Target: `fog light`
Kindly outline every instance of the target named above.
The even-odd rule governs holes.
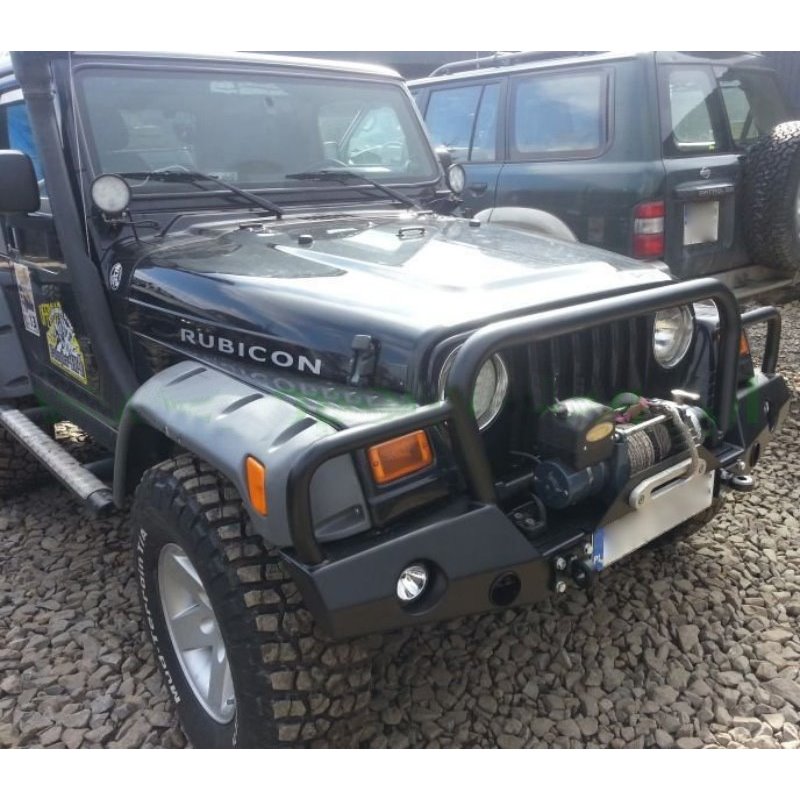
[[[428,584],[429,576],[427,568],[420,564],[412,564],[405,568],[401,573],[398,580],[396,589],[398,599],[404,603],[408,603],[420,597]]]

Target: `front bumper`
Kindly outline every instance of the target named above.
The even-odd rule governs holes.
[[[774,372],[780,330],[778,313],[769,308],[740,317],[732,292],[714,279],[703,279],[596,301],[487,326],[473,334],[463,345],[449,374],[444,400],[385,423],[345,430],[317,442],[296,463],[289,478],[287,502],[294,548],[283,554],[310,611],[330,637],[342,638],[531,603],[564,588],[564,563],[597,563],[597,538],[606,522],[619,528],[619,514],[607,516],[594,526],[576,525],[546,538],[532,538],[499,507],[493,476],[471,408],[471,389],[482,361],[498,349],[570,333],[585,328],[686,303],[712,298],[718,307],[720,321],[718,359],[711,414],[717,427],[706,447],[698,448],[706,476],[719,469],[749,470],[788,410],[789,393],[784,380]],[[459,467],[466,481],[469,496],[389,534],[377,532],[328,546],[324,554],[314,537],[309,491],[314,472],[328,460],[415,430],[439,425],[447,427]],[[741,327],[767,321],[769,330],[764,369],[747,387],[737,387]],[[430,569],[430,586],[418,601],[402,606],[395,594],[398,575],[409,564],[422,562]],[[657,526],[641,539],[640,545],[687,518],[662,512]],[[589,579],[584,572],[572,576],[583,585]],[[637,528],[630,520],[620,527]],[[635,519],[636,510],[624,511]]]

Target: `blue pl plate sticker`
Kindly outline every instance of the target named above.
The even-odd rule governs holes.
[[[594,533],[592,539],[593,548],[592,559],[592,565],[594,570],[598,572],[603,569],[604,555],[604,528],[599,528]]]

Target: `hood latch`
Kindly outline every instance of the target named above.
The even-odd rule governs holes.
[[[351,345],[353,356],[349,383],[356,386],[361,384],[364,379],[370,378],[374,375],[377,357],[378,346],[372,336],[365,334],[356,334],[353,338]]]

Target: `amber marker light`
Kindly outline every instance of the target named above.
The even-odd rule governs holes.
[[[748,339],[746,333],[742,331],[740,338],[739,348],[739,352],[740,356],[745,356],[750,354],[750,348]]]
[[[374,446],[368,449],[367,454],[374,478],[377,484],[382,485],[421,470],[433,463],[433,456],[428,437],[424,431],[419,430]]]
[[[246,457],[246,474],[248,494],[251,505],[257,512],[264,516],[268,514],[268,509],[266,489],[266,468],[262,463],[252,456]]]

